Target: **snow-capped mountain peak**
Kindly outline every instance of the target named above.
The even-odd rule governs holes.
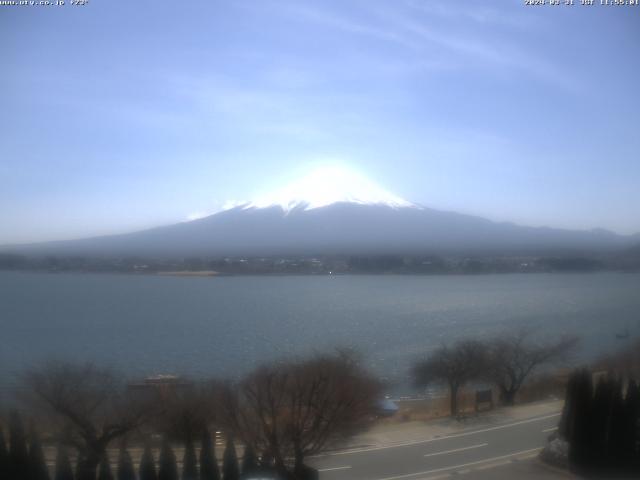
[[[242,205],[243,209],[275,207],[280,207],[286,212],[296,209],[308,210],[322,207],[341,202],[371,205],[385,205],[393,208],[412,207],[418,206],[385,190],[359,173],[344,167],[325,167],[315,170],[281,189]]]

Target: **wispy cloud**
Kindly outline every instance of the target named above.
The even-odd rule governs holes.
[[[517,13],[509,9],[509,5],[505,5],[505,1],[501,1],[496,5],[485,2],[470,1],[462,2],[434,2],[419,0],[405,0],[404,4],[410,8],[433,17],[439,17],[440,19],[459,20],[470,20],[476,23],[484,25],[494,25],[505,26],[517,29],[526,29],[534,26],[539,23],[538,17],[528,9],[521,9]]]
[[[518,44],[514,30],[524,32],[537,23],[534,15],[522,16],[488,6],[480,6],[468,2],[464,7],[449,4],[409,1],[395,2],[391,5],[384,3],[368,3],[358,13],[357,18],[344,12],[340,15],[320,7],[302,6],[297,4],[289,7],[286,11],[301,21],[310,22],[357,36],[372,38],[408,50],[410,54],[403,62],[414,67],[434,69],[438,68],[449,69],[453,67],[460,69],[482,68],[490,75],[495,68],[510,69],[530,74],[534,77],[575,91],[575,78],[564,67],[545,60],[537,54]],[[506,43],[496,29],[508,26],[510,42]],[[470,24],[491,24],[495,26],[494,30],[483,28],[468,28]]]
[[[466,58],[489,64],[492,67],[500,66],[506,68],[513,68],[530,73],[541,79],[565,86],[572,89],[576,84],[571,75],[562,68],[543,60],[532,53],[514,44],[499,43],[495,40],[491,41],[467,34],[463,35],[459,33],[455,34],[446,33],[434,27],[429,27],[411,18],[395,15],[396,26],[429,42],[435,43],[453,52]]]
[[[288,9],[282,11],[286,12],[301,21],[306,21],[324,25],[330,27],[346,32],[358,35],[363,35],[381,40],[395,43],[402,46],[418,50],[421,46],[403,35],[393,31],[373,25],[354,20],[344,15],[338,15],[334,13],[307,5],[296,4],[294,5],[289,5]]]
[[[219,124],[257,133],[269,133],[297,135],[303,134],[310,137],[325,137],[327,133],[308,111],[308,99],[305,92],[289,91],[285,88],[270,87],[259,81],[239,86],[232,77],[226,77],[219,75],[203,74],[201,75],[179,76],[173,77],[170,81],[169,89],[201,120],[213,126]]]

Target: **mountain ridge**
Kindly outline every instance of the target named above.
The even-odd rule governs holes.
[[[278,190],[270,192],[261,197],[238,205],[245,209],[258,208],[280,207],[286,212],[296,209],[311,210],[337,203],[352,203],[364,205],[384,205],[394,208],[410,207],[419,208],[418,206],[388,191],[354,170],[342,165],[330,165],[315,169],[298,179],[287,184]]]
[[[158,257],[211,256],[242,256],[368,254],[458,254],[481,255],[529,255],[599,253],[612,252],[632,247],[640,241],[640,235],[620,235],[603,229],[577,230],[522,226],[509,222],[495,222],[482,217],[433,209],[421,206],[396,206],[384,204],[364,204],[352,202],[337,202],[309,209],[302,204],[289,209],[278,206],[238,206],[198,219],[130,233],[61,241],[7,246],[0,247],[3,252],[36,255],[154,256]]]

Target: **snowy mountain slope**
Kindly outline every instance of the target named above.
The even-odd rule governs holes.
[[[628,248],[638,242],[638,237],[618,235],[604,230],[580,231],[520,226],[514,224],[494,222],[478,217],[430,209],[414,204],[386,191],[363,177],[342,169],[323,169],[270,194],[200,219],[128,234],[99,237],[79,240],[3,247],[0,251],[30,254],[120,256],[130,255],[159,257],[305,255],[340,254],[439,254],[534,255],[608,252]]]
[[[271,192],[260,198],[241,205],[242,209],[279,207],[286,212],[296,209],[310,210],[323,207],[337,203],[351,203],[363,205],[383,205],[393,208],[411,207],[418,208],[418,206],[385,190],[357,172],[341,167],[327,167],[318,169],[274,192]]]
[[[631,246],[633,238],[602,231],[577,231],[528,227],[493,222],[477,217],[423,208],[402,207],[339,202],[313,209],[297,208],[286,211],[279,206],[246,208],[238,207],[197,220],[123,235],[101,237],[72,241],[43,243],[2,249],[18,253],[36,254],[121,256],[130,255],[161,257],[216,256],[320,255],[325,254],[467,254],[504,255],[554,254],[613,251]]]

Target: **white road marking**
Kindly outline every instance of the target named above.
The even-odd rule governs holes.
[[[477,434],[495,430],[502,429],[543,420],[550,418],[556,417],[561,415],[561,412],[556,413],[515,422],[509,424],[505,424],[478,430],[449,435],[430,439],[413,441],[389,445],[349,450],[324,454],[311,457],[309,458],[318,458],[341,455],[345,455],[396,448],[422,444],[443,440]]]
[[[543,433],[550,432],[558,429],[558,428],[556,425],[555,427],[549,428],[542,430]]]
[[[522,455],[536,451],[540,451],[543,447],[539,447],[531,449],[525,450],[505,455],[490,458],[462,464],[440,468],[419,472],[394,476],[381,478],[376,480],[396,480],[423,475],[429,475],[427,474],[442,472],[448,470],[455,470],[473,465],[481,464],[515,456]]]
[[[488,443],[484,443],[480,444],[464,447],[459,448],[445,451],[426,454],[425,453],[424,457],[428,457],[440,455],[457,452],[463,451],[471,449],[483,447],[488,445]]]
[[[340,470],[350,469],[353,467],[349,466],[342,466],[338,467],[334,467],[328,468],[318,469],[319,472],[333,471]]]
[[[499,461],[486,464],[471,469],[472,471],[492,469],[497,467],[511,464],[511,460],[507,459],[504,459]],[[529,454],[525,454],[519,457],[515,460],[524,460],[534,458],[540,450],[539,448],[533,452]],[[429,480],[431,480],[435,477],[429,477]]]

